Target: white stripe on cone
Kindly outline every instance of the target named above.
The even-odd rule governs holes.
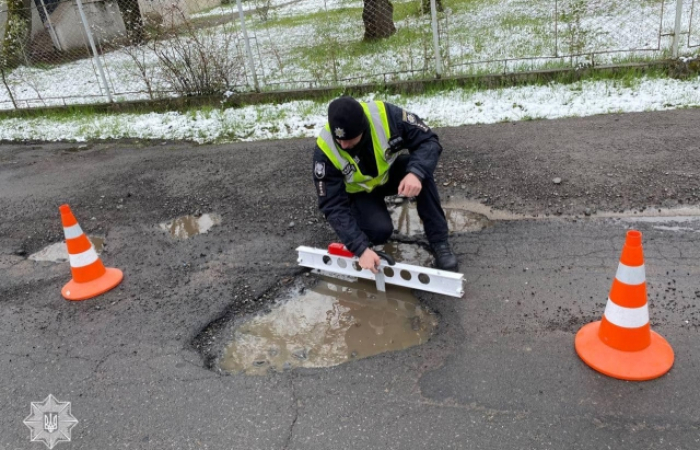
[[[93,263],[98,260],[98,256],[93,245],[89,250],[75,255],[69,254],[70,263],[71,267],[78,268],[87,266]]]
[[[607,303],[604,313],[605,318],[611,323],[620,327],[627,328],[638,328],[644,326],[649,323],[649,317],[648,308],[646,304],[644,306],[636,308],[629,308],[616,305],[609,297]]]
[[[83,232],[79,224],[78,224],[68,227],[64,227],[64,232],[66,240],[67,239],[71,239],[76,238],[82,235],[84,233]]]
[[[616,276],[617,280],[627,285],[634,286],[639,285],[645,282],[645,265],[637,266],[627,266],[621,263],[619,263]]]

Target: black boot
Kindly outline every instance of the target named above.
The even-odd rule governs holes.
[[[458,262],[456,256],[452,251],[448,242],[449,241],[442,241],[430,245],[434,254],[436,262],[436,265],[439,269],[448,271],[457,272],[458,270]]]

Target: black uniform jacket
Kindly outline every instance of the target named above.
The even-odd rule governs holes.
[[[343,243],[350,251],[359,256],[371,245],[368,238],[360,228],[351,212],[350,195],[346,192],[343,173],[337,169],[317,145],[314,151],[313,175],[318,197],[318,206]],[[408,170],[422,180],[427,177],[432,177],[442,149],[437,136],[418,116],[389,103],[385,103],[391,135],[389,139],[391,146],[395,151],[407,149],[410,155]],[[366,130],[361,141],[350,153],[357,158],[360,171],[365,175],[376,176],[378,172],[369,129]]]

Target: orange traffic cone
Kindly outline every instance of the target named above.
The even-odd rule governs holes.
[[[592,368],[604,374],[615,378],[634,381],[648,380],[660,377],[670,370],[674,360],[674,351],[665,339],[650,329],[641,232],[633,230],[628,232],[615,279],[614,279],[602,320],[585,325],[577,334],[575,340],[575,348],[580,358]]]
[[[111,268],[105,268],[98,256],[92,244],[82,230],[68,205],[63,205],[59,207],[61,216],[71,268],[72,278],[62,289],[61,293],[68,300],[83,300],[95,297],[117,286],[123,278],[123,274],[119,269]]]

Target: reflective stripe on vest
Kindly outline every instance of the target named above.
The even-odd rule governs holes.
[[[373,129],[379,141],[379,144],[382,150],[382,154],[389,147],[387,133],[388,135],[388,123],[386,126],[386,130],[384,129],[385,121],[383,120],[381,112],[379,111],[378,102],[371,102],[366,104],[369,110],[371,119],[372,119]],[[385,108],[382,103],[382,108]],[[386,119],[386,113],[385,116]]]
[[[339,152],[334,139],[331,133],[328,125],[322,130],[317,142],[317,145],[321,141],[325,146],[319,146],[329,158],[336,168],[340,170],[345,176],[345,180],[348,184],[352,182],[353,171],[349,171],[345,168],[351,165],[349,161],[342,157]],[[327,152],[331,152],[333,156],[332,159]]]
[[[371,135],[378,173],[377,177],[366,176],[361,173],[357,164],[350,155],[339,147],[331,133],[329,124],[325,125],[317,140],[317,145],[324,153],[338,170],[344,174],[346,187],[346,192],[355,193],[363,191],[370,192],[376,187],[385,184],[388,179],[388,171],[398,155],[394,153],[387,161],[386,152],[389,146],[387,137],[390,133],[385,106],[381,101],[366,103],[361,104],[370,121]]]

